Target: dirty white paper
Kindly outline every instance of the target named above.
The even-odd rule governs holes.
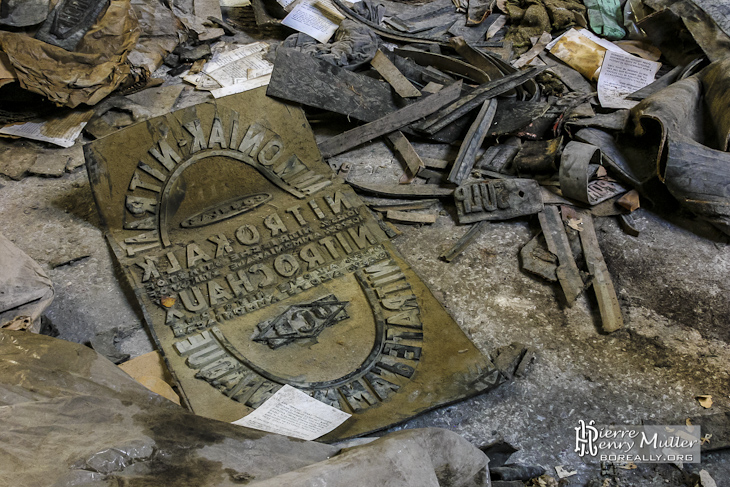
[[[214,56],[204,67],[201,73],[185,76],[183,80],[195,85],[198,90],[211,90],[216,98],[245,91],[268,84],[268,80],[273,69],[273,64],[264,58],[270,46],[264,42],[258,42],[245,45],[237,49]]]
[[[597,86],[598,90],[598,96],[601,106],[608,108],[618,108],[629,109],[636,105],[639,101],[626,100],[626,96],[646,86],[654,81],[657,72],[661,66],[661,63],[651,61],[627,54],[622,54],[607,50],[602,64]]]
[[[215,99],[230,95],[240,93],[264,86],[269,85],[271,78],[271,74],[266,75],[250,79],[236,79],[234,84],[221,88],[211,90],[211,93]]]
[[[333,430],[347,420],[351,415],[312,398],[303,392],[289,385],[284,385],[280,390],[251,413],[233,424],[310,441],[316,439]]]
[[[304,0],[296,5],[288,15],[283,19],[282,24],[312,37],[322,43],[328,42],[344,18],[331,3],[325,0]]]
[[[68,115],[56,117],[46,120],[40,120],[21,123],[10,124],[0,128],[0,134],[46,142],[66,148],[73,146],[76,140],[80,135],[84,127],[93,115],[93,110],[85,110],[81,111],[74,111]]]

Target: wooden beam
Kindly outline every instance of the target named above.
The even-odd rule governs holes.
[[[546,242],[549,251],[558,257],[558,266],[556,274],[564,294],[567,306],[572,306],[576,299],[583,292],[584,284],[574,258],[570,245],[558,208],[548,204],[538,216],[540,223]]]
[[[494,119],[497,108],[497,99],[491,99],[484,102],[476,118],[470,127],[461,145],[456,159],[448,177],[448,181],[458,185],[469,176],[476,160],[476,155],[484,140]]]
[[[418,97],[422,96],[421,92],[408,80],[388,58],[382,51],[378,50],[370,63],[373,67],[392,87],[401,97],[406,98]]]
[[[610,333],[623,327],[623,320],[617,296],[606,264],[599,246],[592,215],[588,211],[582,210],[577,212],[582,221],[582,229],[579,233],[584,256],[589,273],[593,276],[592,284],[597,300],[602,323],[603,332]]]
[[[324,158],[332,157],[378,137],[395,131],[433,113],[457,99],[461,93],[462,81],[460,80],[455,83],[437,92],[399,110],[374,121],[347,131],[324,141],[319,147]]]

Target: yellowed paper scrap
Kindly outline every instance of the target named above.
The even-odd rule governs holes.
[[[306,440],[314,440],[335,429],[350,417],[351,415],[317,400],[303,392],[289,385],[284,385],[280,390],[251,413],[232,424]]]
[[[638,101],[625,100],[628,95],[646,86],[654,81],[657,71],[661,67],[661,63],[650,61],[631,55],[607,51],[605,55],[598,80],[598,95],[599,101],[604,108],[618,108],[629,109],[636,105]]]

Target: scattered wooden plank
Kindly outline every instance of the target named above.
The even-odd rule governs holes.
[[[390,86],[384,82],[340,68],[293,49],[279,48],[268,88],[267,95],[345,115],[356,120],[370,122],[400,109],[395,103]]]
[[[558,266],[556,273],[563,292],[567,306],[572,306],[576,299],[583,292],[584,284],[574,258],[570,245],[558,208],[554,206],[550,205],[544,207],[544,210],[538,215],[541,227],[547,244],[548,250],[558,257]]]
[[[393,151],[399,156],[406,166],[409,178],[409,182],[417,175],[419,170],[426,166],[409,141],[402,132],[396,131],[386,136],[386,141]]]
[[[552,40],[552,36],[548,32],[543,32],[533,47],[525,53],[511,63],[513,67],[517,68],[521,68],[529,63],[536,57],[543,52],[545,48]]]
[[[410,199],[411,198],[445,198],[453,195],[454,189],[435,185],[423,184],[425,185],[389,185],[364,183],[349,181],[347,182],[356,190],[384,197]]]
[[[617,296],[607,267],[598,243],[592,216],[588,211],[581,210],[577,212],[583,223],[583,230],[579,232],[582,247],[588,271],[593,277],[592,286],[596,296],[602,323],[603,332],[610,333],[623,327],[623,320]]]
[[[498,103],[496,99],[491,99],[484,102],[476,118],[470,127],[460,148],[459,152],[447,180],[458,185],[470,175],[475,163],[477,153],[483,142],[488,132],[494,118],[497,108]]]
[[[393,132],[422,118],[425,117],[457,99],[460,94],[462,84],[461,80],[432,95],[425,97],[417,102],[400,109],[379,119],[348,131],[324,141],[319,147],[323,157],[328,158],[341,153],[380,136]]]
[[[477,88],[471,93],[452,104],[429,117],[421,124],[416,128],[430,135],[437,132],[483,103],[486,100],[493,98],[511,90],[528,80],[533,78],[545,69],[544,65],[543,66],[533,67],[507,75],[502,78],[486,83]]]
[[[386,218],[390,220],[402,223],[413,223],[430,224],[435,223],[439,213],[423,213],[407,211],[389,210],[386,214]]]
[[[541,237],[542,233],[540,233],[524,245],[520,251],[522,269],[551,282],[556,282],[558,279],[556,274],[558,262],[557,256],[543,247],[542,241],[545,239]]]
[[[493,221],[498,220],[504,220],[537,213],[543,210],[542,196],[540,187],[536,181],[531,179],[497,179],[459,186],[454,192],[455,201],[459,223],[471,223],[483,220]]]
[[[402,98],[419,97],[423,95],[397,68],[379,49],[373,58],[370,62],[373,67],[393,88]]]
[[[472,226],[456,243],[453,247],[441,254],[439,257],[447,262],[451,262],[463,252],[478,236],[486,227],[489,223],[486,221],[481,221]]]
[[[450,161],[442,159],[428,158],[422,158],[425,165],[425,167],[433,169],[446,169],[450,163]]]
[[[434,206],[438,201],[438,199],[427,199],[409,203],[401,203],[386,205],[369,205],[374,211],[384,212],[392,210],[419,210],[428,209]]]

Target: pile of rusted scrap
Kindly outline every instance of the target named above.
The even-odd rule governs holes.
[[[404,165],[400,184],[382,185],[360,180],[348,182],[360,192],[380,197],[423,200],[389,205],[380,203],[372,207],[394,223],[433,223],[437,215],[433,205],[436,199],[454,202],[459,223],[473,226],[442,258],[450,262],[471,243],[488,222],[537,215],[543,232],[525,245],[521,253],[523,269],[560,285],[565,304],[571,306],[586,287],[594,288],[605,332],[612,332],[624,325],[620,307],[594,228],[594,217],[617,216],[628,235],[637,236],[640,231],[632,214],[641,204],[671,213],[678,202],[728,234],[730,205],[726,189],[730,178],[726,162],[729,124],[726,112],[727,45],[730,7],[709,8],[709,2],[636,1],[624,24],[632,39],[613,43],[573,24],[587,25],[581,8],[555,32],[549,23],[531,39],[532,47],[515,44],[515,2],[469,2],[466,6],[441,0],[394,15],[381,5],[361,2],[351,8],[332,0],[343,17],[373,30],[379,37],[398,44],[382,42],[368,64],[341,67],[308,54],[291,43],[278,48],[267,95],[313,107],[312,115],[321,118],[321,111],[333,112],[363,123],[319,143],[321,154],[345,175],[349,165],[336,156],[381,137]],[[434,159],[419,153],[417,143],[425,141],[459,148],[451,159]],[[591,11],[612,2],[586,2],[593,31],[606,35],[607,30],[597,29]],[[486,6],[479,15],[472,15],[472,6]],[[700,23],[688,12],[704,13]],[[672,42],[679,33],[682,45]]]

